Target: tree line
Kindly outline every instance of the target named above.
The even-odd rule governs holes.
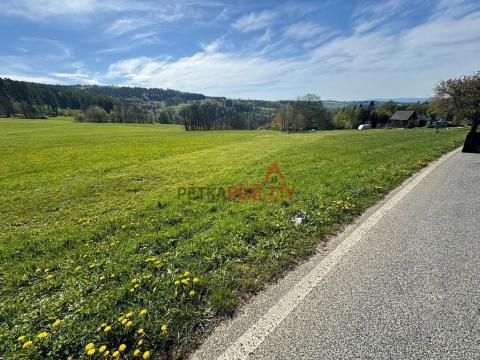
[[[273,118],[271,124],[272,129],[288,132],[295,132],[313,130],[344,129],[355,129],[362,124],[369,124],[374,128],[382,128],[387,127],[391,117],[396,111],[407,110],[415,111],[418,118],[409,122],[406,127],[418,127],[425,126],[428,121],[433,121],[440,119],[460,125],[466,123],[460,117],[453,118],[452,111],[443,105],[437,100],[433,99],[421,103],[419,102],[411,104],[400,104],[393,101],[381,102],[370,101],[364,104],[361,103],[332,109],[327,109],[318,95],[308,94],[295,101],[284,103]]]
[[[36,118],[48,116],[55,116],[59,115],[61,109],[72,109],[81,110],[93,105],[102,108],[109,113],[119,101],[113,97],[96,94],[82,90],[81,88],[74,86],[51,85],[12,80],[7,78],[0,78],[0,115],[8,117],[18,114],[26,118]]]
[[[108,123],[155,123],[155,118],[153,114],[137,106],[131,106],[115,105],[109,113],[99,106],[92,105],[83,111],[75,113],[74,119],[79,122]]]
[[[333,128],[331,117],[331,113],[325,107],[319,96],[312,94],[308,94],[298,98],[297,101],[289,102],[281,107],[273,118],[271,124],[272,129],[290,132],[295,132],[315,129],[316,130],[325,130]]]
[[[318,95],[308,94],[293,101],[274,101],[229,99],[222,97],[207,97],[201,94],[179,92],[175,90],[167,89],[86,85],[48,85],[0,78],[0,116],[22,116],[26,118],[36,118],[61,115],[75,115],[77,121],[88,122],[159,123],[182,124],[187,131],[204,130],[270,128],[288,132],[294,132],[311,130],[344,129],[356,128],[361,124],[369,124],[374,128],[385,127],[396,110],[413,110],[420,116],[418,120],[410,122],[408,126],[424,126],[426,121],[445,120],[461,125],[469,123],[470,119],[465,114],[468,109],[478,109],[475,104],[464,105],[465,98],[476,102],[479,73],[462,78],[449,80],[439,84],[436,89],[436,96],[427,102],[412,104],[399,104],[392,101],[356,103],[337,108],[327,108]],[[478,117],[475,113],[471,113],[475,123]]]
[[[185,103],[190,101],[205,100],[206,96],[202,94],[183,92],[171,89],[150,88],[134,87],[126,87],[91,85],[79,85],[76,87],[95,94],[113,97],[124,100],[162,101],[169,105],[177,105],[181,103]]]
[[[184,122],[184,126],[186,131],[211,130],[240,129],[249,129],[250,127],[248,116],[248,113],[239,112],[225,106],[221,105],[216,102],[205,102],[201,103],[194,103],[183,107],[180,112],[180,115]]]

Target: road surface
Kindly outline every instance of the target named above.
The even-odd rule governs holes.
[[[245,306],[235,318],[219,326],[191,358],[200,359],[450,359],[480,359],[480,154],[463,154],[457,151],[448,155],[423,170],[369,211],[329,244],[327,251],[318,254],[274,285],[269,287]]]

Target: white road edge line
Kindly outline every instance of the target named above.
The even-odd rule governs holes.
[[[218,358],[220,360],[242,360],[247,358],[267,337],[295,308],[317,285],[366,234],[375,224],[421,181],[445,161],[461,150],[457,149],[443,156],[439,159],[423,169],[400,187],[396,193],[361,224],[348,236],[328,255],[320,262],[304,277],[264,315],[223,352]]]

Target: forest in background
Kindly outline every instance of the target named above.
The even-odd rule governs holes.
[[[308,94],[295,100],[281,101],[230,99],[223,97],[208,97],[202,94],[185,92],[169,89],[88,85],[55,85],[34,83],[0,78],[0,115],[5,117],[44,118],[62,115],[74,116],[78,122],[153,123],[176,124],[184,126],[187,131],[233,129],[272,129],[290,132],[317,130],[357,128],[360,124],[370,123],[373,128],[385,127],[393,113],[398,110],[415,110],[420,120],[410,126],[424,126],[426,121],[440,117],[446,120],[450,116],[434,101],[408,104],[389,101],[360,101],[350,102],[322,101],[318,95]]]

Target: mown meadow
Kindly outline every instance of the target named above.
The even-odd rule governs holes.
[[[355,217],[428,162],[462,143],[467,130],[451,129],[434,134],[432,129],[347,131],[288,134],[271,131],[231,131],[185,132],[183,127],[172,125],[100,124],[75,123],[69,117],[45,120],[0,119],[0,357],[8,359],[83,358],[180,358],[190,351],[218,317],[231,314],[240,300],[261,289],[266,282],[314,251],[324,237]],[[224,187],[262,182],[268,165],[277,160],[289,187],[296,189],[292,198],[276,201],[229,201],[218,199],[178,197],[178,189],[190,187]],[[303,223],[295,226],[291,218],[300,213],[306,214]]]

